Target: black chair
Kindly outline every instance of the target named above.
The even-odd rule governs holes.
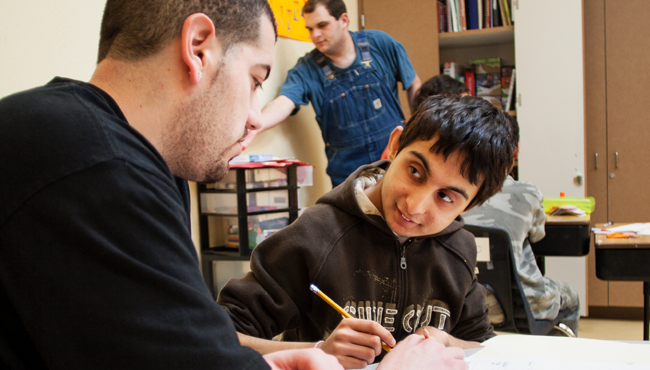
[[[560,321],[571,313],[569,309],[561,310],[556,319],[552,320],[535,320],[523,291],[515,265],[510,238],[507,232],[503,229],[492,227],[467,225],[463,227],[477,237],[489,237],[490,253],[490,262],[477,262],[478,273],[477,277],[479,282],[494,295],[502,309],[505,317],[503,323],[493,324],[495,330],[522,334],[545,335],[550,334],[554,329],[570,337],[575,337],[574,332]]]

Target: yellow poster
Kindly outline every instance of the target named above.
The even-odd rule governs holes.
[[[306,0],[269,0],[269,3],[274,13],[277,24],[278,36],[303,41],[310,42],[309,33],[305,27],[305,24],[303,14],[303,6]]]

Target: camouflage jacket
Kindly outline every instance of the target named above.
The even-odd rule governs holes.
[[[554,319],[560,310],[570,305],[577,306],[577,296],[568,284],[543,276],[537,265],[530,243],[540,241],[545,235],[545,215],[542,203],[543,197],[539,189],[533,184],[529,182],[519,182],[508,176],[501,191],[495,195],[482,205],[471,210],[463,215],[466,224],[472,225],[497,227],[506,230],[510,236],[516,265],[520,280],[534,316],[538,319]]]

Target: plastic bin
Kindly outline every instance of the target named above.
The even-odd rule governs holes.
[[[249,249],[252,249],[265,239],[271,235],[289,224],[289,213],[280,212],[278,213],[250,216],[248,218],[248,227],[246,231],[248,233]],[[235,249],[239,248],[240,233],[237,223],[237,217],[224,217],[210,220],[211,228],[214,232],[210,236],[210,247],[225,247],[229,249]]]
[[[245,173],[246,189],[282,187],[287,186],[288,182],[287,167],[266,167],[264,168],[245,169]],[[220,181],[216,183],[207,185],[207,189],[236,189],[237,185],[236,180],[236,171],[232,168],[226,176]],[[297,186],[313,186],[313,166],[297,166]]]
[[[574,206],[583,210],[588,214],[592,213],[595,208],[595,199],[592,197],[545,197],[542,203],[545,209],[545,213],[549,213],[555,208],[562,206],[570,205]]]
[[[246,194],[247,204],[247,212],[251,212],[266,211],[287,208],[289,207],[289,192],[286,188],[282,190],[274,190],[270,191],[254,192]],[[237,194],[233,193],[201,193],[201,212],[205,214],[237,215]]]

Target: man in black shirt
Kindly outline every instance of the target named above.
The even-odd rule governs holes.
[[[44,86],[12,95],[0,100],[0,312],[0,369],[189,369],[226,368],[249,369],[340,368],[335,358],[315,349],[280,352],[264,356],[239,344],[232,322],[211,297],[198,270],[198,258],[190,237],[188,180],[208,183],[218,180],[227,172],[229,159],[241,152],[240,143],[248,131],[259,127],[260,108],[255,91],[269,75],[276,36],[273,16],[266,0],[109,0],[104,11],[97,67],[89,83],[57,78]],[[463,357],[421,337],[399,346],[381,367],[416,367],[417,353],[435,354],[439,362]]]

